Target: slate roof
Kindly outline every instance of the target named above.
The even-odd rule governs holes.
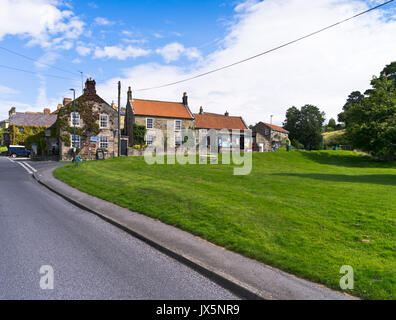
[[[151,100],[133,99],[132,103],[132,107],[135,115],[147,116],[160,117],[173,118],[190,119],[194,118],[188,108],[183,103],[159,101]]]
[[[228,116],[219,114],[209,113],[204,113],[200,114],[194,114],[196,122],[196,128],[203,129],[215,129],[219,130],[223,129],[232,130],[246,130],[248,129],[242,118],[243,117]]]
[[[28,112],[24,113],[20,113],[16,112],[18,113],[12,115],[9,120],[9,125],[26,126],[33,126],[50,127],[54,125],[55,125],[57,119],[57,115],[49,115],[41,113],[34,113]]]

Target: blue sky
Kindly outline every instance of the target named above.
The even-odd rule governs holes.
[[[0,12],[6,13],[4,17],[0,16],[0,46],[68,71],[64,72],[30,61],[0,49],[0,64],[31,71],[36,74],[22,73],[0,67],[0,119],[5,118],[9,109],[15,105],[19,111],[40,110],[46,107],[55,108],[62,98],[70,96],[69,88],[75,87],[80,95],[81,87],[79,71],[83,71],[84,79],[91,76],[97,80],[99,93],[109,102],[117,98],[116,81],[121,80],[124,88],[131,85],[134,89],[173,81],[244,58],[351,15],[379,1],[290,0],[280,1],[273,0],[259,1],[252,0],[228,1],[213,0],[111,1],[0,0]],[[357,89],[364,90],[373,74],[378,74],[382,67],[396,58],[396,46],[390,42],[395,33],[394,4],[382,11],[372,14],[337,30],[260,60],[208,78],[161,90],[136,94],[140,97],[167,100],[179,100],[183,91],[188,91],[193,111],[197,111],[200,105],[209,111],[241,115],[250,123],[267,120],[273,114],[276,123],[281,124],[287,107],[308,103],[317,104],[330,116],[336,116],[349,92]],[[349,69],[349,75],[340,80],[339,73]],[[351,48],[348,52],[338,49],[344,45]],[[47,75],[63,77],[73,79],[57,79]]]

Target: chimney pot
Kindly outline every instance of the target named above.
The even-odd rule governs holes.
[[[131,87],[128,87],[127,97],[128,101],[131,101],[132,99],[132,92]]]
[[[203,107],[201,105],[200,109],[199,114],[203,114]]]
[[[88,78],[85,84],[84,95],[85,93],[96,94],[96,81],[91,78],[89,80]]]
[[[184,106],[188,106],[188,99],[187,92],[184,92],[183,97],[183,104]]]

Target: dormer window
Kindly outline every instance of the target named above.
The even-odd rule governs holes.
[[[72,112],[71,115],[71,122],[72,126],[80,126],[80,114],[77,112]]]
[[[101,114],[100,117],[100,128],[108,128],[109,116],[105,114]]]

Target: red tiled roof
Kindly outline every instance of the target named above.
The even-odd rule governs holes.
[[[132,104],[133,109],[135,115],[139,115],[161,117],[171,118],[194,119],[188,108],[181,103],[173,102],[156,101],[150,100],[133,99]]]
[[[208,113],[204,113],[202,114],[194,114],[196,122],[196,128],[207,129],[218,129],[218,130],[222,129],[233,130],[231,129],[240,130],[246,130],[248,129],[245,124],[242,118],[240,117],[227,116],[218,114]]]
[[[288,131],[278,126],[266,123],[264,123],[265,125],[275,130],[280,131],[285,133],[289,133]]]

